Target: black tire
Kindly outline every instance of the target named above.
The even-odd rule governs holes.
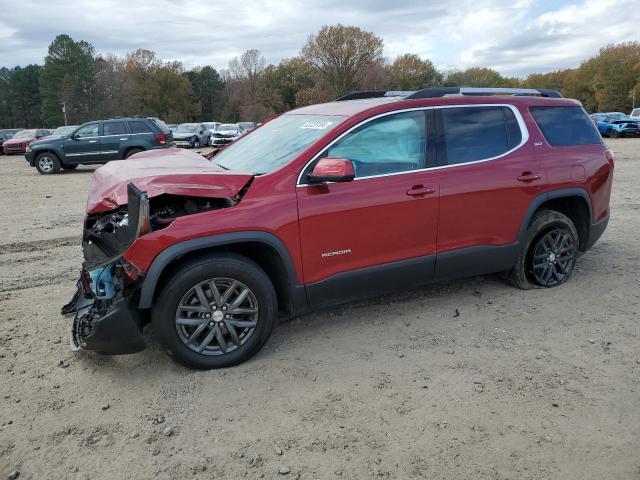
[[[63,163],[62,168],[62,169],[67,170],[74,170],[80,165],[76,164],[72,164],[64,165]]]
[[[277,318],[277,296],[271,280],[256,263],[242,256],[229,253],[212,255],[187,262],[178,269],[164,285],[152,310],[152,323],[154,334],[165,351],[172,359],[186,367],[194,369],[209,369],[230,367],[246,361],[259,351],[271,335]],[[179,310],[179,306],[194,306],[193,301],[184,303],[195,287],[213,279],[217,281],[234,281],[240,284],[239,288],[247,288],[250,292],[245,298],[251,296],[255,301],[253,317],[255,327],[243,329],[238,326],[242,343],[238,339],[238,334],[234,326],[235,344],[222,343],[234,350],[224,351],[216,335],[232,337],[227,323],[234,320],[217,319],[215,324],[209,312],[208,320],[200,321],[205,313],[191,313]],[[188,326],[178,325],[178,311],[200,323]],[[201,339],[203,344],[210,334],[214,337],[207,344],[205,353],[199,353],[195,348]],[[216,309],[211,290],[203,291],[207,301],[212,301],[210,308]],[[196,334],[191,346],[186,345],[193,334]],[[201,327],[205,329],[198,334],[194,331]],[[203,302],[198,302],[196,308],[200,308]],[[215,327],[220,329],[214,336]],[[225,297],[223,291],[219,295]],[[224,309],[229,313],[233,311]],[[189,335],[189,339],[183,338]]]
[[[144,151],[144,149],[140,148],[133,148],[131,149],[126,151],[124,158],[127,159],[133,155],[140,152]]]
[[[619,132],[612,131],[609,135],[611,139],[612,138],[617,139],[617,138],[621,138],[621,136]]]
[[[43,175],[55,174],[60,173],[61,163],[59,159],[55,154],[48,152],[42,152],[36,156],[35,161],[35,166],[38,172]]]
[[[569,279],[573,271],[578,254],[579,238],[576,228],[571,219],[559,212],[551,210],[541,210],[535,214],[527,231],[525,242],[513,268],[507,275],[507,280],[518,288],[526,290],[533,288],[549,288],[561,285]],[[543,242],[553,242],[553,238],[559,238],[563,237],[562,246],[550,249],[547,254]],[[551,278],[547,281],[540,277],[542,272],[549,273]]]
[[[193,141],[192,146],[192,148],[200,148],[201,146],[200,140],[197,138]]]

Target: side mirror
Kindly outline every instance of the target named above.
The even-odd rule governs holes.
[[[311,173],[306,176],[309,183],[340,182],[351,182],[355,177],[355,172],[353,167],[353,163],[349,160],[340,158],[322,158],[315,165]]]

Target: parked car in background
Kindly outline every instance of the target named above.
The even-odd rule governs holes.
[[[267,341],[280,313],[287,315],[454,278],[503,272],[511,284],[522,289],[557,287],[569,280],[582,253],[588,251],[607,228],[615,159],[578,101],[562,98],[553,90],[460,88],[447,87],[408,92],[357,92],[331,103],[303,107],[279,116],[220,151],[210,161],[188,151],[143,153],[135,162],[115,162],[96,171],[89,194],[82,241],[85,262],[74,296],[62,313],[77,313],[72,323],[73,346],[109,354],[133,353],[146,348],[142,324],[151,321],[154,335],[171,358],[188,367],[201,369],[233,366],[253,356]],[[570,289],[553,294],[571,302]]]
[[[591,117],[598,130],[603,137],[621,138],[623,137],[640,136],[639,121],[629,116],[616,112],[611,113],[601,114],[593,114]]]
[[[164,122],[154,117],[130,117],[88,122],[79,127],[72,132],[61,137],[53,136],[30,144],[27,149],[25,157],[30,166],[34,167],[42,174],[52,174],[57,173],[62,169],[74,169],[81,164],[102,164],[112,160],[118,160],[127,158],[134,154],[142,151],[168,148],[173,140],[171,132]]]
[[[640,120],[640,108],[637,108],[633,109],[629,116],[637,120]]]
[[[238,124],[220,124],[214,133],[210,145],[216,147],[221,147],[226,145],[232,142],[240,136],[241,136],[242,132]]]
[[[220,125],[220,122],[204,122],[205,127],[208,129],[211,135],[215,132],[216,128]]]
[[[167,127],[171,130],[172,134],[177,129],[179,125],[177,124],[167,124]]]
[[[208,145],[211,134],[203,123],[184,123],[179,125],[177,129],[173,133],[174,144],[179,147],[198,148]]]
[[[256,124],[253,122],[238,122],[238,125],[241,131],[243,132],[247,132],[255,128],[256,128]]]
[[[13,137],[3,142],[3,150],[6,155],[10,154],[25,153],[29,144],[50,134],[49,130],[43,129],[28,129],[26,130],[22,130],[14,134]]]
[[[4,130],[0,130],[0,146],[1,148],[4,142],[5,141],[11,139],[14,135],[16,133],[25,129],[2,129]]]
[[[51,134],[51,136],[55,136],[60,137],[71,134],[71,133],[79,127],[78,125],[71,125],[69,126],[62,126],[55,129]]]

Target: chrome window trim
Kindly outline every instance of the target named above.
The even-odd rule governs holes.
[[[437,109],[454,108],[507,107],[512,111],[520,128],[521,134],[521,142],[516,146],[500,155],[476,161],[411,170],[361,177],[355,177],[354,181],[398,175],[459,167],[492,161],[508,155],[519,149],[527,143],[529,139],[529,133],[523,118],[520,112],[514,105],[503,103],[490,103],[488,104],[472,104],[446,105],[423,107],[417,107],[391,111],[380,114],[362,121],[347,130],[328,144],[308,162],[305,165],[298,176],[296,187],[305,187],[312,184],[301,183],[303,174],[309,166],[314,162],[329,148],[335,143],[354,130],[367,123],[376,119],[395,114],[414,111],[424,111]]]

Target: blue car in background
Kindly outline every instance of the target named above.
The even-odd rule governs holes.
[[[626,137],[640,137],[640,121],[637,120],[620,112],[610,112],[606,113],[592,114],[591,117],[598,130],[603,137],[619,138]]]

